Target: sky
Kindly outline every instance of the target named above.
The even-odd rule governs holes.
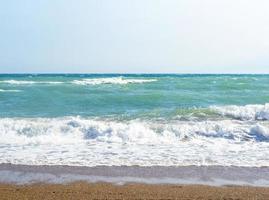
[[[0,73],[269,73],[269,0],[263,0],[116,0],[0,0]]]

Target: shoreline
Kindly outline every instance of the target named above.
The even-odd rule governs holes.
[[[222,186],[241,186],[264,187],[269,187],[269,167],[260,167],[210,166],[182,166],[178,167],[158,166],[145,167],[139,166],[99,166],[95,167],[73,166],[64,166],[60,165],[56,166],[44,166],[4,164],[0,164],[0,183],[5,184],[25,185],[26,184],[69,184],[75,182],[99,183],[100,182],[121,185],[133,183],[138,184],[152,184],[193,185]]]
[[[269,199],[269,167],[245,167],[203,166],[189,166],[175,167],[155,166],[151,167],[129,166],[99,166],[95,167],[57,166],[42,166],[26,165],[0,164],[0,195],[2,200],[19,199],[32,199],[36,200],[53,199],[57,200],[64,199],[92,199],[96,200],[101,199],[142,199],[156,199],[169,200],[173,199],[196,200],[208,200],[217,199],[222,200],[226,199],[233,200],[265,200]]]

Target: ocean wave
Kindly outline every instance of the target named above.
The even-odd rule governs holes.
[[[65,165],[88,166],[110,165],[117,166],[125,165],[154,166],[158,165],[166,166],[202,165],[269,166],[268,154],[269,142],[269,126],[265,122],[261,123],[251,123],[244,121],[232,120],[193,122],[172,122],[142,121],[137,120],[129,121],[116,121],[104,119],[90,119],[78,117],[66,117],[62,118],[0,118],[0,163],[26,164],[37,165]]]
[[[110,84],[121,84],[121,85],[133,83],[133,84],[146,83],[157,81],[156,79],[134,79],[119,77],[113,77],[111,78],[90,78],[78,80],[74,80],[70,82],[52,81],[39,81],[19,80],[1,80],[0,83],[2,83],[14,85],[21,85],[40,84],[61,84],[66,83],[70,84],[83,85],[91,85]]]
[[[0,92],[21,92],[21,90],[12,90],[0,89]]]
[[[81,85],[92,85],[109,84],[121,84],[138,83],[146,83],[158,81],[155,79],[128,79],[121,77],[113,77],[111,78],[91,78],[79,80],[75,80],[71,82],[74,84]]]
[[[230,120],[214,121],[192,122],[187,121],[183,122],[165,123],[133,120],[128,122],[122,122],[101,120],[85,119],[78,117],[68,117],[66,118],[45,118],[23,119],[4,118],[0,119],[0,134],[2,137],[2,142],[6,140],[7,143],[11,143],[20,141],[27,142],[36,142],[40,143],[47,142],[51,143],[58,142],[71,142],[71,143],[83,140],[94,140],[110,142],[117,142],[126,143],[124,142],[144,143],[177,142],[200,138],[220,138],[241,141],[263,141],[267,142],[269,139],[269,130],[267,126],[259,124],[248,124],[241,122]]]
[[[32,84],[37,83],[33,81],[29,81],[17,80],[2,80],[4,81],[0,81],[0,83],[13,84],[18,84],[16,85],[25,84]]]
[[[230,106],[211,106],[210,109],[216,112],[221,115],[231,117],[235,119],[244,120],[269,120],[269,105],[268,103],[264,105],[254,105],[238,106],[234,105]]]
[[[1,83],[9,84],[18,85],[22,85],[37,84],[61,84],[65,82],[55,81],[36,81],[20,80],[3,80],[1,81],[0,82]]]

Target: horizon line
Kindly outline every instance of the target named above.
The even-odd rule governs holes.
[[[167,72],[162,72],[164,73],[158,72],[135,72],[128,73],[106,72],[89,72],[85,73],[81,72],[15,72],[17,73],[9,72],[5,73],[0,72],[0,75],[58,75],[62,74],[71,75],[79,75],[83,74],[94,75],[134,75],[164,75],[162,74],[167,75],[269,75],[269,72],[263,73],[185,73]]]

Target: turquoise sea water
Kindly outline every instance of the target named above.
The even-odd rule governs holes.
[[[91,117],[139,118],[168,118],[180,115],[195,113],[197,108],[207,108],[214,105],[220,106],[231,105],[265,104],[269,99],[269,75],[122,75],[117,74],[113,75],[0,75],[0,103],[1,117],[56,117],[77,115]]]
[[[269,92],[269,75],[186,75],[164,74],[132,74],[128,75],[116,74],[68,74],[46,75],[27,74],[23,75],[0,75],[0,163],[31,164],[57,164],[90,166],[101,165],[170,165],[174,166],[191,165],[225,165],[248,166],[269,166]]]

